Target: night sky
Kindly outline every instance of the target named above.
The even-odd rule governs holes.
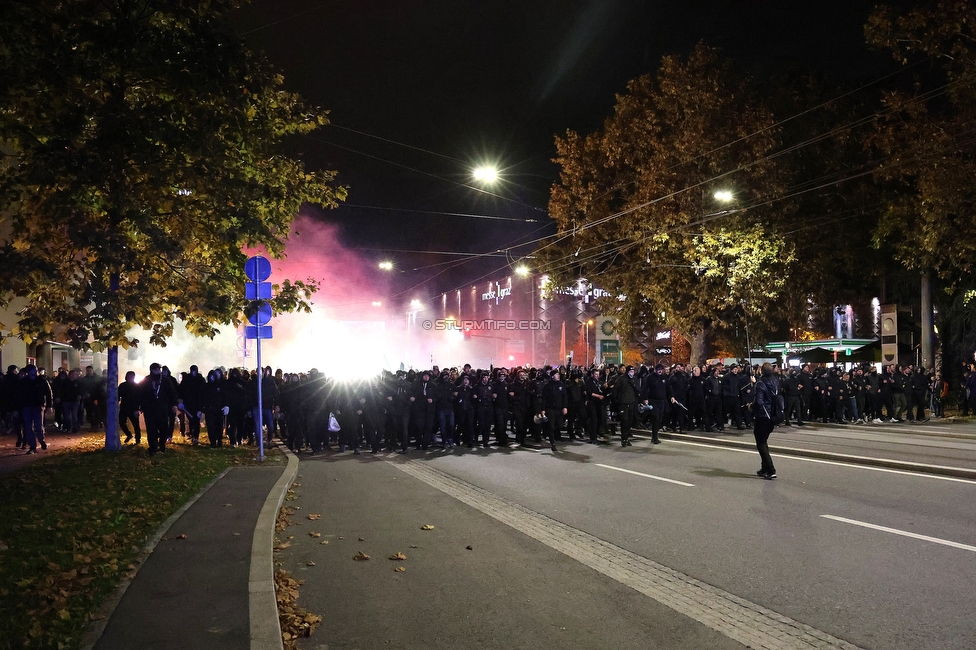
[[[257,0],[235,15],[235,29],[284,72],[287,87],[329,111],[334,124],[289,144],[311,167],[337,169],[340,181],[351,188],[346,206],[320,213],[322,219],[338,225],[340,241],[373,260],[393,259],[399,271],[395,285],[405,291],[444,271],[425,284],[429,295],[452,289],[509,264],[505,256],[481,258],[448,269],[446,262],[467,258],[388,251],[483,252],[507,248],[555,231],[545,214],[549,188],[557,176],[553,138],[569,129],[588,132],[599,127],[629,79],[655,70],[663,54],[685,54],[699,41],[719,47],[740,64],[764,75],[795,67],[821,71],[852,87],[877,78],[896,68],[888,53],[870,51],[864,43],[863,25],[875,2],[856,0],[785,1],[781,0],[644,1],[630,0],[436,0],[422,2],[379,0]],[[488,161],[505,170],[505,183],[493,189],[500,198],[471,189],[470,167]],[[489,215],[506,220],[446,216],[437,212]],[[532,246],[513,251],[525,254]]]

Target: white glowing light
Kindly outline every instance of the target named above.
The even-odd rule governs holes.
[[[524,277],[530,274],[530,269],[524,265],[520,265],[515,268],[515,273],[520,276]]]
[[[415,309],[419,309],[422,305],[421,301],[418,299],[414,299],[410,301],[410,306]]]
[[[382,270],[389,271],[393,269],[393,263],[390,261],[381,261],[378,266]]]
[[[729,202],[733,200],[733,195],[731,191],[725,190],[720,190],[715,192],[713,196],[717,200],[721,202]]]
[[[494,167],[486,166],[479,166],[473,170],[472,175],[475,180],[484,183],[495,183],[498,179],[498,171]]]
[[[372,306],[374,307],[378,307],[382,306],[382,302],[380,301],[372,301]]]

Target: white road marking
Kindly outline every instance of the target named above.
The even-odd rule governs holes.
[[[792,460],[860,469],[865,470],[946,481],[964,483],[976,485],[976,480],[963,478],[925,473],[923,469],[916,471],[899,470],[858,464],[777,453],[771,453],[775,458],[786,460]],[[747,454],[756,455],[758,451],[733,447],[688,441],[671,439],[669,442],[693,446],[732,451]]]
[[[976,552],[976,546],[973,546],[951,541],[887,527],[845,518],[831,515],[819,515],[823,518],[890,533],[902,536],[935,543],[973,552]]]
[[[648,474],[635,471],[612,466],[599,463],[595,463],[596,466],[617,471],[635,475],[651,479],[688,487],[694,487],[694,484],[684,482]]]
[[[392,462],[402,471],[561,553],[748,647],[769,650],[858,650],[855,645],[670,568],[498,496],[421,462],[405,459]]]

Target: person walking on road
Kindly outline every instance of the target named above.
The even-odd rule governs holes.
[[[150,365],[150,375],[143,381],[139,396],[139,408],[143,414],[145,421],[150,457],[159,452],[165,452],[165,444],[172,432],[172,420],[182,403],[172,382],[162,375],[162,367],[157,362]]]
[[[767,363],[762,364],[760,380],[756,382],[755,400],[753,404],[754,416],[754,434],[762,465],[757,475],[765,479],[774,479],[777,475],[768,448],[768,439],[775,426],[782,421],[784,410],[778,379],[773,375],[771,364]]]
[[[20,381],[18,385],[25,442],[29,448],[26,454],[35,454],[38,443],[45,451],[47,447],[44,436],[44,414],[53,406],[53,396],[51,388],[45,378],[38,375],[36,366],[29,364],[26,368],[26,378]]]

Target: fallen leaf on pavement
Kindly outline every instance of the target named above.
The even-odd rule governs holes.
[[[408,547],[413,548],[419,548],[419,546],[417,545],[412,544]]]
[[[281,543],[274,547],[274,550],[282,550],[287,548],[290,547],[291,543],[287,541]]]
[[[405,567],[401,566],[399,566],[394,570],[397,572],[404,572],[406,571]]]
[[[338,537],[339,540],[343,540],[346,539],[342,536]]]
[[[361,537],[360,538],[359,536],[358,541],[365,541],[365,539]]]
[[[308,534],[310,537],[317,538],[321,537],[321,533],[317,532],[309,532]]]
[[[320,542],[322,545],[326,545],[329,544],[329,540],[324,540]]]
[[[315,563],[312,561],[308,561],[307,564],[307,566],[315,566]]]
[[[362,561],[369,560],[370,556],[360,551],[357,555],[352,558],[357,561]]]
[[[182,540],[187,538],[186,534],[178,534],[175,539]]]
[[[233,536],[240,536],[240,533],[234,532],[236,533],[232,533]]]
[[[321,518],[321,514],[310,514],[306,517],[310,520],[320,520]]]
[[[421,527],[421,530],[429,531],[434,529],[434,526],[432,525],[426,524]]]
[[[232,507],[232,504],[228,503],[226,503],[225,502],[224,507]]]
[[[467,545],[469,546],[466,546],[466,550],[473,550],[473,547],[471,545]]]
[[[405,560],[407,559],[405,555],[401,552],[397,552],[395,555],[391,555],[389,559],[394,561],[399,560]]]

